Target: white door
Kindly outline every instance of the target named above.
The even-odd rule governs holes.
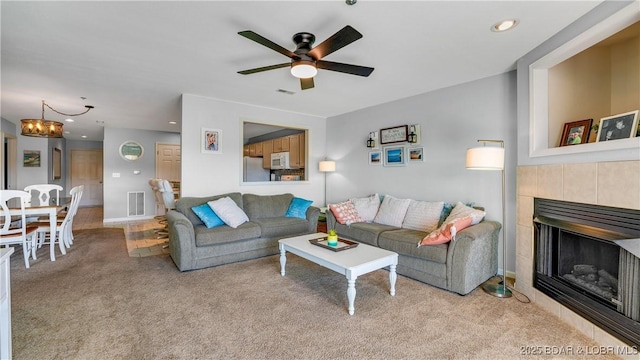
[[[181,148],[179,144],[156,143],[156,178],[165,179],[171,181],[180,181],[181,177],[181,161],[180,163]]]
[[[84,185],[84,191],[79,206],[99,206],[103,205],[103,150],[91,150],[71,150],[71,169],[70,173],[71,187],[80,185]]]

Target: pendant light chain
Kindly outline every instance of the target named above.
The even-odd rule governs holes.
[[[85,108],[87,108],[87,110],[83,112],[75,114],[67,114],[56,110],[52,108],[52,107],[45,103],[44,99],[42,102],[43,104],[43,108],[42,110],[44,115],[44,106],[46,106],[51,110],[61,115],[68,116],[77,116],[85,114],[95,107],[92,106],[90,105],[85,105]]]

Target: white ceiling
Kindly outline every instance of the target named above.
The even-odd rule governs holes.
[[[102,126],[180,132],[180,95],[186,93],[325,117],[333,116],[513,70],[517,59],[602,2],[598,1],[383,1],[361,0],[349,7],[343,0],[328,1],[197,1],[191,2],[143,1],[139,2],[103,1],[35,2],[1,1],[1,116],[18,125],[20,118],[41,118],[41,99],[60,112],[75,113],[83,111],[85,103],[96,108],[65,126],[67,139],[79,139],[84,133],[88,140],[103,140]],[[323,70],[315,77],[315,88],[301,92],[299,82],[285,68],[250,75],[239,75],[236,71],[286,62],[285,56],[238,35],[239,31],[252,30],[286,48],[295,50],[291,37],[298,32],[310,32],[316,35],[316,45],[346,25],[350,25],[363,34],[363,38],[327,56],[326,60],[374,67],[375,71],[367,78]],[[496,21],[516,17],[520,24],[510,32],[496,33],[489,30]],[[46,118],[60,121],[65,118],[46,109]],[[279,93],[278,89],[293,91],[293,95]]]

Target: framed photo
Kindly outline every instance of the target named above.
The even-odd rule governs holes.
[[[408,133],[408,125],[398,126],[389,128],[381,129],[380,132],[380,144],[386,144],[402,142],[406,142]]]
[[[422,147],[414,147],[408,149],[408,155],[409,153],[408,160],[410,162],[423,162],[424,160],[423,154],[424,148]]]
[[[61,165],[62,159],[61,150],[57,148],[53,148],[53,157],[52,161],[53,167],[53,178],[54,180],[61,179]]]
[[[222,154],[221,141],[221,136],[222,130],[216,129],[202,128],[201,135],[201,152],[207,154]]]
[[[40,167],[41,160],[40,159],[40,151],[32,150],[24,150],[23,155],[23,166],[26,167]]]
[[[369,165],[382,165],[382,155],[381,151],[371,151],[373,152],[369,152]]]
[[[404,146],[390,146],[383,149],[384,154],[384,166],[406,166],[406,150]]]
[[[560,142],[560,146],[567,146],[587,143],[589,138],[592,123],[593,119],[587,119],[573,122],[565,123]]]
[[[635,137],[637,132],[639,110],[628,112],[607,117],[601,118],[598,129],[597,142],[615,140]]]

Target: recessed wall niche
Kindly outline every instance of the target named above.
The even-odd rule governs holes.
[[[640,142],[640,138],[623,139],[614,141],[594,143],[596,135],[592,130],[587,144],[559,147],[564,124],[585,119],[593,119],[593,124],[599,124],[601,118],[612,115],[640,109],[640,9],[636,3],[632,3],[598,24],[529,65],[530,103],[530,144],[529,153],[530,157],[549,156],[596,151],[638,148]]]

